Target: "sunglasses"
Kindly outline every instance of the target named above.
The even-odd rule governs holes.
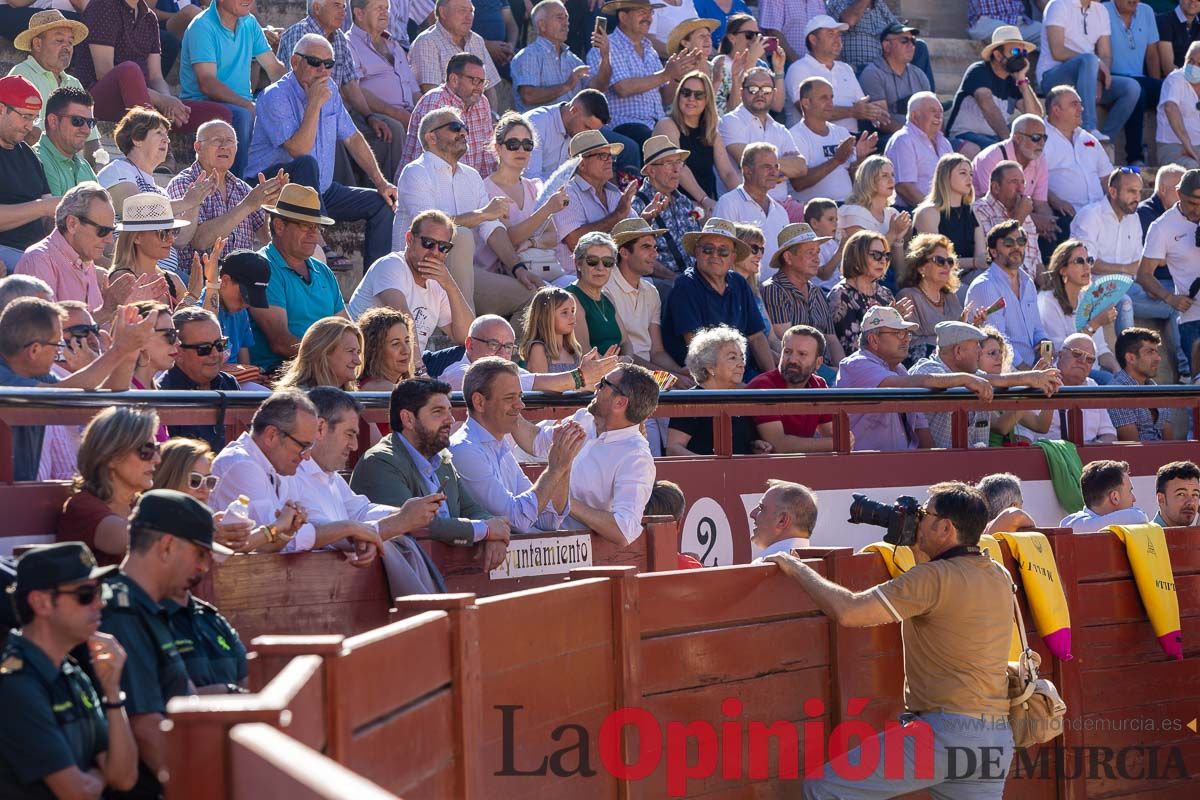
[[[63,340],[61,340],[56,342],[41,340],[33,340],[23,345],[26,348],[36,344],[40,344],[49,347],[55,347],[60,353],[68,344]]]
[[[96,230],[97,236],[102,238],[111,234],[116,230],[115,226],[107,226],[99,224],[87,217],[80,214],[77,218],[83,223],[91,226]]]
[[[167,343],[173,345],[177,343],[179,336],[177,328],[171,327],[173,328],[160,329],[156,329],[156,332],[162,334]]]
[[[85,127],[90,130],[96,125],[96,120],[93,118],[85,117],[77,115],[71,115],[63,118],[68,120],[73,127],[78,128],[83,128]]]
[[[448,129],[452,132],[457,134],[466,130],[467,126],[460,120],[455,119],[433,128],[431,132],[435,132],[444,128]]]
[[[71,338],[78,339],[88,338],[94,336],[99,336],[100,330],[98,325],[92,325],[83,324],[65,327],[64,333]]]
[[[52,595],[57,597],[65,595],[73,597],[78,604],[82,606],[89,606],[93,604],[97,598],[104,596],[104,588],[102,584],[98,583],[86,583],[78,586],[72,589],[65,590],[56,588],[52,590]]]
[[[315,442],[306,442],[295,437],[291,433],[281,429],[279,429],[283,435],[294,443],[300,448],[299,453],[302,456],[306,455],[312,450],[315,445]]]
[[[453,242],[447,242],[438,240],[424,236],[419,237],[422,248],[427,250],[431,250],[436,248],[438,252],[444,255],[449,253],[454,246]]]
[[[300,56],[310,67],[314,68],[323,67],[332,71],[336,64],[336,59],[322,59],[312,56],[304,54],[300,54]]]
[[[588,266],[594,268],[600,266],[602,266],[607,269],[613,268],[616,262],[615,258],[611,257],[599,257],[589,255],[584,258],[584,263]]]
[[[748,247],[750,248],[752,255],[758,255],[762,254],[765,250],[764,246],[752,243],[748,243]]]
[[[903,45],[910,46],[915,44],[915,39],[910,36],[906,36],[891,40]]]
[[[220,480],[219,476],[210,474],[206,475],[195,472],[190,472],[188,482],[189,488],[193,490],[199,490],[202,486],[206,488],[210,491],[214,491]]]
[[[1071,265],[1094,265],[1096,260],[1094,257],[1089,256],[1085,257],[1077,257],[1070,259],[1068,263]]]
[[[1021,132],[1018,132],[1018,135],[1023,136],[1031,141],[1035,143],[1039,143],[1047,139],[1047,134],[1029,134]]]
[[[957,259],[953,257],[947,257],[934,255],[929,258],[930,262],[942,267],[947,267],[954,268],[957,264]]]
[[[749,41],[759,37],[761,34],[761,30],[747,30],[745,31],[739,31],[734,35],[740,35],[744,37]]]
[[[1067,352],[1071,354],[1074,358],[1083,360],[1088,365],[1092,365],[1097,361],[1097,357],[1077,348],[1065,348]]]
[[[763,86],[753,85],[744,87],[745,91],[752,96],[765,95],[771,95],[775,90],[773,86]]]
[[[179,236],[179,229],[167,229],[156,231],[161,242],[173,241]]]
[[[625,394],[619,384],[613,382],[606,377],[600,379],[597,385],[597,392],[601,388],[605,387],[609,388],[612,392],[625,396]]]
[[[714,254],[722,258],[727,258],[732,254],[732,250],[726,247],[720,247],[710,244],[705,244],[697,246],[697,248],[702,255],[710,256]]]
[[[214,349],[218,352],[224,352],[229,345],[229,341],[228,337],[224,337],[210,342],[191,344],[180,344],[179,347],[185,349],[194,350],[199,357],[207,357]]]
[[[148,463],[161,453],[161,445],[156,441],[151,441],[140,445],[135,451],[140,460]]]
[[[878,263],[890,263],[893,255],[888,251],[869,250],[868,255],[870,258]]]
[[[605,150],[599,152],[591,153],[584,156],[585,159],[595,158],[604,161],[613,161],[613,155],[610,151]]]
[[[1140,175],[1142,171],[1140,167],[1136,166],[1125,166],[1120,168],[1116,171],[1123,173],[1127,173],[1131,174]]]
[[[999,241],[1004,247],[1019,247],[1024,248],[1028,243],[1028,238],[1025,236],[1021,236],[1016,238],[1007,237]]]
[[[707,97],[707,93],[705,89],[694,89],[680,88],[678,93],[681,99],[690,99],[705,100]]]
[[[535,146],[535,142],[530,138],[522,139],[511,138],[503,141],[502,144],[507,151],[514,152],[520,149],[526,152],[532,152]]]

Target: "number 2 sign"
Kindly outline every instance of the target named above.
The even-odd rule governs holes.
[[[681,542],[681,552],[693,554],[705,567],[730,565],[734,563],[734,552],[731,528],[727,517],[721,505],[711,498],[703,497],[695,501],[688,511],[684,521]]]

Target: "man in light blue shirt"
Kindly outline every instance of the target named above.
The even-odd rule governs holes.
[[[974,279],[968,289],[965,304],[978,309],[990,309],[1000,300],[1004,301],[1002,307],[990,313],[986,320],[1003,334],[1014,351],[1014,369],[1023,370],[1031,369],[1038,361],[1037,347],[1041,341],[1048,339],[1041,322],[1036,299],[1036,289],[1032,279],[1020,268],[1024,261],[1027,236],[1016,220],[1007,220],[994,226],[987,234],[988,249],[993,261],[986,271]]]
[[[559,530],[568,512],[571,465],[587,438],[582,428],[569,423],[558,426],[548,456],[548,466],[535,483],[530,481],[514,457],[507,438],[522,422],[522,388],[517,366],[505,359],[490,355],[473,362],[466,372],[463,389],[469,415],[466,424],[452,435],[449,445],[454,465],[468,491],[489,513],[506,518],[514,531],[524,532]]]
[[[536,107],[570,101],[580,88],[588,87],[602,90],[606,88],[611,77],[611,65],[608,58],[607,34],[593,31],[593,42],[603,43],[598,68],[595,74],[580,58],[567,48],[566,43],[570,24],[567,9],[560,0],[542,0],[532,9],[531,20],[538,37],[514,56],[511,66],[515,108],[523,112]]]
[[[536,108],[525,115],[535,131],[536,147],[531,154],[524,173],[526,177],[545,181],[559,167],[569,159],[569,141],[574,135],[587,130],[599,130],[608,124],[610,119],[607,98],[600,91],[585,89],[568,102]]]
[[[1110,525],[1131,525],[1144,524],[1149,521],[1146,515],[1137,505],[1129,474],[1129,463],[1109,460],[1101,460],[1088,463],[1082,470],[1080,484],[1085,507],[1060,521],[1059,527],[1070,528],[1076,533],[1098,532]]]
[[[1138,0],[1111,0],[1104,4],[1110,19],[1111,31],[1110,42],[1112,75],[1130,77],[1141,85],[1141,94],[1125,126],[1127,162],[1132,166],[1144,160],[1143,145],[1143,115],[1146,109],[1156,109],[1159,103],[1162,81],[1147,73],[1158,67],[1160,38],[1154,11],[1149,5]],[[1164,76],[1171,71],[1173,64],[1162,64],[1161,69]]]

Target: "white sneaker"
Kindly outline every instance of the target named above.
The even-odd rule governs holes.
[[[1087,132],[1089,133],[1101,143],[1110,141],[1110,137],[1109,137],[1098,130],[1091,130]]]

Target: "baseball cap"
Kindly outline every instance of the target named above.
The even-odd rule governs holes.
[[[900,21],[896,21],[888,25],[879,35],[879,40],[883,41],[887,36],[892,35],[907,33],[917,36],[921,33],[917,28],[908,25]]]
[[[955,320],[947,320],[935,324],[935,330],[938,347],[949,347],[967,341],[983,341],[988,337],[978,328],[968,323]]]
[[[824,14],[820,14],[811,18],[806,25],[804,32],[805,37],[817,30],[824,29],[832,29],[841,31],[845,31],[849,29],[849,25],[839,22],[829,15]]]
[[[234,551],[214,541],[213,536],[215,527],[212,512],[198,500],[182,492],[166,489],[155,489],[142,494],[132,512],[130,519],[130,528],[140,527],[185,539],[221,555],[232,555]]]
[[[253,308],[265,309],[269,307],[266,291],[270,276],[270,264],[264,256],[252,250],[243,249],[226,254],[220,261],[221,274],[227,275],[244,288],[249,306]]]
[[[920,328],[918,324],[905,321],[899,312],[891,306],[876,306],[868,310],[860,326],[860,330],[865,333],[870,331],[883,329],[898,330],[913,330]]]
[[[43,105],[41,96],[36,86],[25,77],[18,75],[8,75],[0,79],[0,103],[10,106],[16,109],[33,112],[40,111]]]
[[[83,542],[62,542],[33,548],[22,555],[17,563],[17,580],[15,590],[16,595],[23,595],[31,591],[51,589],[60,585],[79,581],[99,579],[117,570],[117,566],[99,567],[91,550]]]

